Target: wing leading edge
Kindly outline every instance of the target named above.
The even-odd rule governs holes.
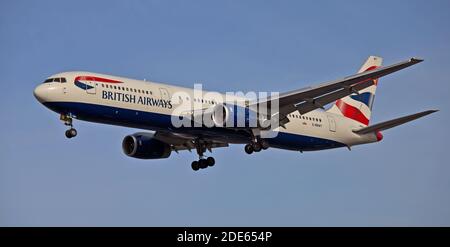
[[[380,131],[386,130],[406,123],[412,121],[430,114],[439,111],[437,110],[428,110],[422,112],[402,117],[387,121],[370,126],[355,130],[353,130],[354,133],[362,135],[364,134],[373,133]]]
[[[403,69],[423,61],[423,59],[415,58],[408,59],[410,60],[383,67],[346,77],[342,79],[321,84],[311,87],[292,91],[280,94],[278,98],[273,99],[269,98],[266,100],[256,103],[266,105],[270,108],[270,101],[279,99],[279,112],[271,114],[273,118],[278,118],[281,126],[288,122],[287,115],[297,110],[301,115],[319,108],[323,108],[323,106],[343,97],[350,95],[370,86],[374,84],[374,80]]]

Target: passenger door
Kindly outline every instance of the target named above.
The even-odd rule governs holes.
[[[335,120],[333,116],[327,116],[329,125],[329,130],[332,132],[336,132],[336,124]]]
[[[95,80],[90,78],[92,80],[87,80],[86,83],[86,92],[89,94],[96,94],[96,86],[97,88]]]
[[[160,88],[161,98],[161,99],[166,100],[170,100],[170,96],[168,90],[165,88]]]

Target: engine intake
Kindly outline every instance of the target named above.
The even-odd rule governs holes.
[[[243,127],[247,128],[250,127],[258,127],[258,113],[246,107],[235,105],[218,104],[214,108],[211,118],[214,123],[216,127],[232,127],[236,128]]]
[[[134,133],[136,134],[126,136],[122,142],[122,147],[123,151],[126,155],[134,158],[145,159],[157,159],[168,158],[171,153],[171,149],[170,145],[160,141],[153,138],[155,136],[151,133]]]

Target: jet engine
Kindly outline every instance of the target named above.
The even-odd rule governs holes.
[[[213,112],[211,115],[211,118],[215,126],[220,127],[230,127],[234,128],[245,127],[257,127],[258,123],[258,113],[249,108],[235,105],[219,104],[214,107]]]
[[[134,158],[145,159],[157,159],[168,158],[171,153],[171,147],[167,144],[158,140],[154,139],[154,133],[134,133],[136,134],[129,135],[124,138],[122,142],[122,147],[123,151],[126,155]]]

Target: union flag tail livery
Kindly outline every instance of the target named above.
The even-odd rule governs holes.
[[[383,136],[381,132],[435,112],[437,110],[429,110],[379,123],[369,125],[377,83],[379,78],[424,61],[417,58],[411,58],[402,62],[382,67],[382,58],[371,55],[356,74],[328,82],[259,99],[234,94],[230,99],[228,94],[223,94],[153,82],[83,71],[74,71],[54,74],[34,89],[34,95],[40,103],[58,114],[65,125],[69,126],[65,134],[67,138],[74,138],[78,134],[73,125],[73,119],[145,130],[128,135],[122,141],[123,152],[129,157],[141,159],[163,159],[184,150],[195,151],[199,158],[190,164],[194,171],[214,166],[215,159],[206,153],[231,144],[242,144],[246,153],[256,153],[269,148],[304,152],[346,147],[350,150],[353,146],[381,141]],[[333,104],[329,110],[323,111],[328,104]],[[259,92],[250,92],[256,96]],[[233,123],[244,123],[237,126]]]
[[[373,85],[366,88],[343,98],[337,100],[333,106],[328,110],[328,112],[344,116],[348,118],[352,119],[365,126],[369,125],[376,90],[378,81],[376,78]],[[362,66],[358,72],[361,73],[369,71],[374,70],[382,66],[382,58],[375,56],[370,56]]]

